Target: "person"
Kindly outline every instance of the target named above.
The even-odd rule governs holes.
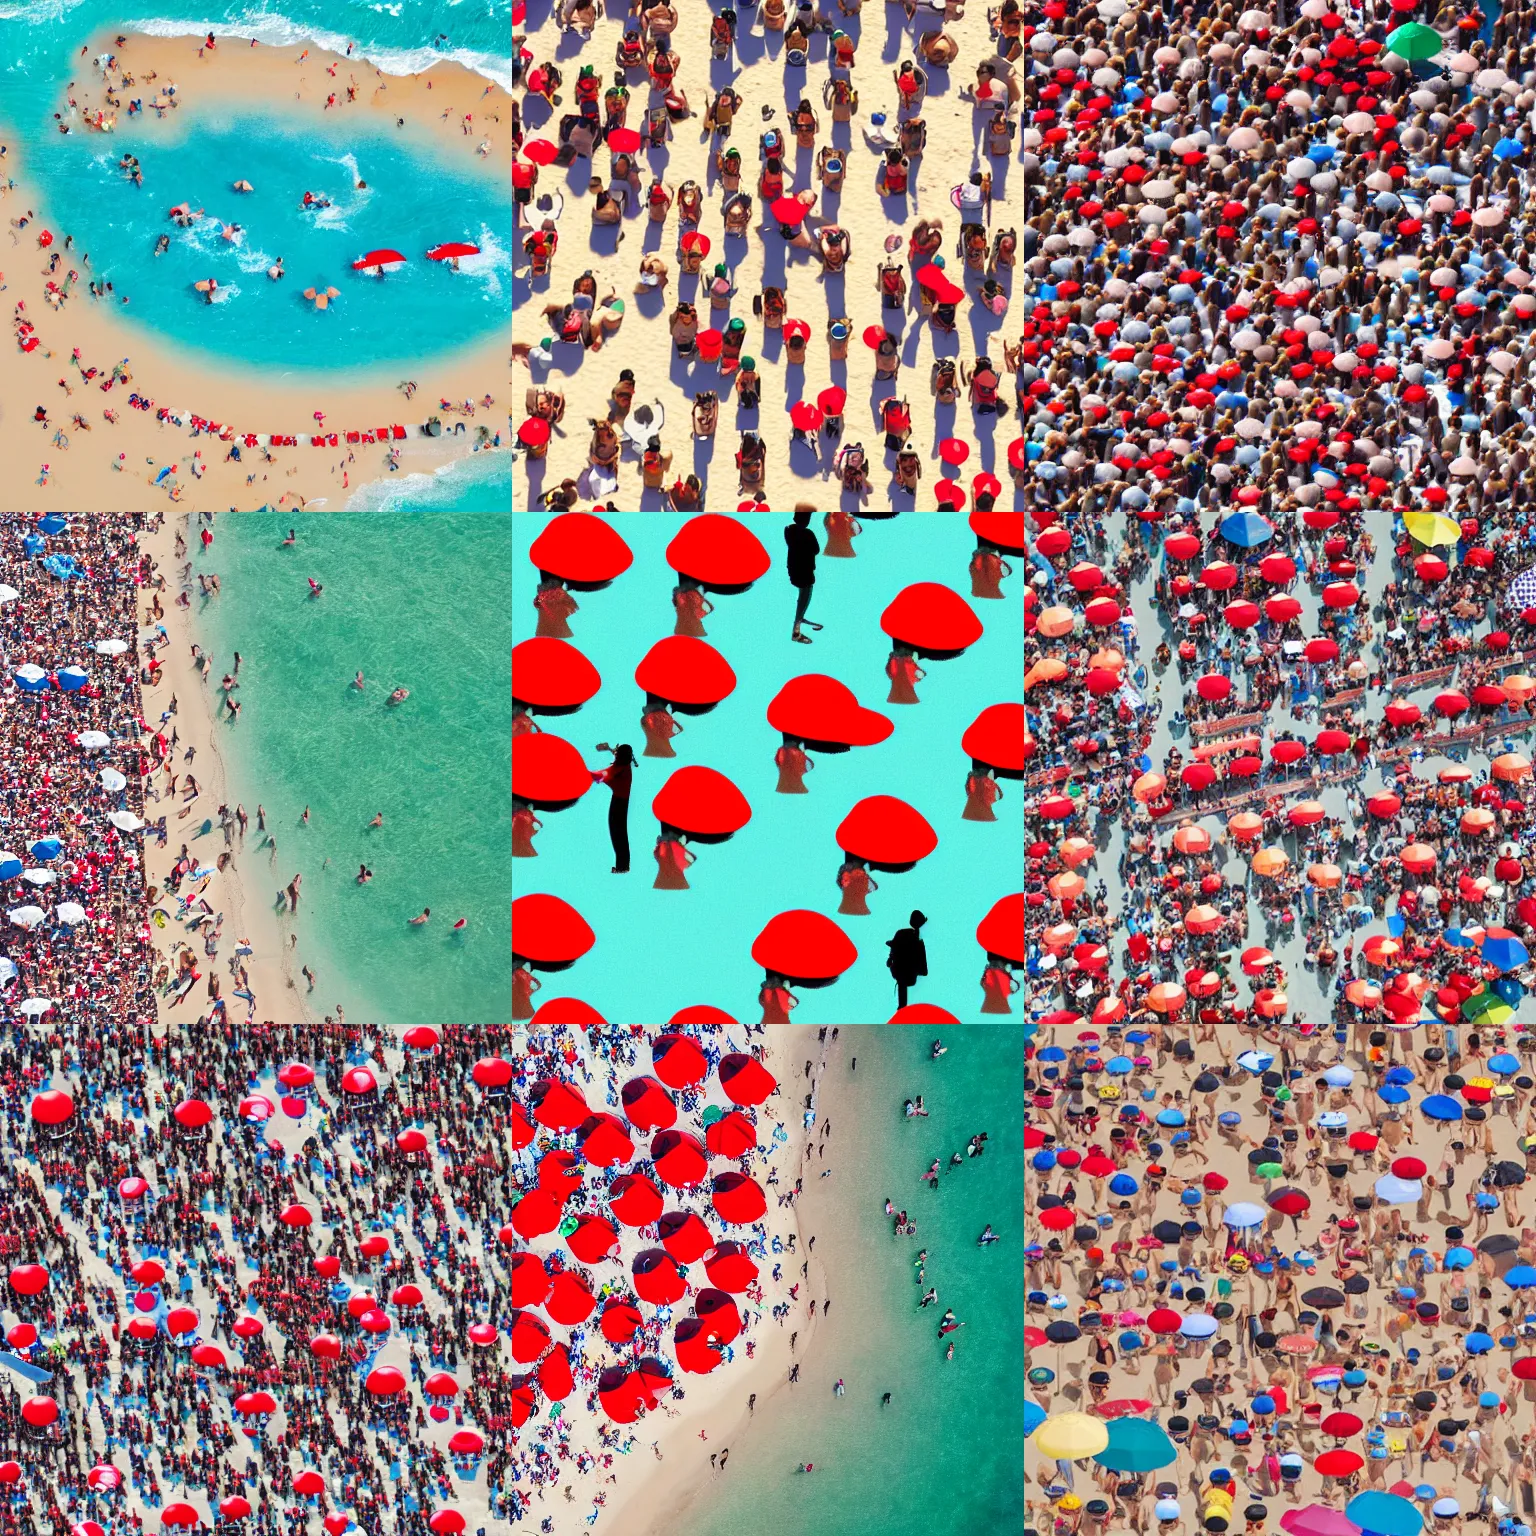
[[[758,1000],[763,1009],[762,1024],[791,1022],[789,1014],[798,1004],[798,1000],[788,988],[785,978],[777,973],[769,971],[765,973]]]
[[[430,908],[425,906],[421,914],[408,920],[408,924],[412,926],[422,926],[428,923],[430,919]]]
[[[994,1232],[989,1222],[978,1239],[978,1246],[986,1246],[1001,1241],[1000,1237]]]
[[[819,632],[823,626],[806,618],[815,583],[815,562],[820,549],[819,541],[809,527],[811,512],[797,512],[792,515],[792,524],[783,530],[787,549],[787,572],[791,583],[797,590],[797,600],[791,639],[796,642],[809,644],[812,640],[802,632],[802,623]]]
[[[887,944],[890,951],[886,965],[896,983],[899,1009],[907,1006],[908,989],[920,978],[927,975],[926,949],[919,932],[926,922],[926,916],[919,910],[912,910],[909,920],[910,926],[899,930]]]
[[[1003,799],[1003,792],[993,776],[992,766],[973,758],[971,771],[967,776],[965,787],[967,799],[962,819],[987,822],[998,820],[991,807]]]
[[[892,1398],[892,1394],[889,1390],[882,1394],[881,1401],[881,1407],[891,1405]]]
[[[869,874],[866,860],[849,855],[844,860],[838,874],[836,882],[842,893],[838,913],[848,915],[870,915],[866,900],[868,893],[878,890],[878,885]]]
[[[915,660],[914,648],[901,642],[895,642],[886,665],[886,675],[891,679],[892,687],[885,702],[914,705],[920,702],[915,692],[915,684],[927,675]]]
[[[664,824],[655,844],[654,855],[658,868],[652,889],[671,890],[686,890],[690,888],[685,873],[697,858],[685,846],[683,833]]]
[[[605,742],[598,744],[596,750],[612,752],[614,761],[609,767],[591,773],[592,782],[606,783],[611,791],[608,825],[615,861],[610,873],[618,874],[630,872],[630,853],[627,825],[627,815],[635,757],[629,744],[620,743],[616,748]]]

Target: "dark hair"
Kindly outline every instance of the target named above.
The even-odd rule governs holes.
[[[793,519],[796,526],[803,528],[808,525],[812,513],[809,511],[797,511],[793,513]]]
[[[621,743],[614,750],[616,765],[633,765],[636,760],[631,746],[626,743]]]

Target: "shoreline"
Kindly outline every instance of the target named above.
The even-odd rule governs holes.
[[[166,580],[162,619],[154,618],[151,607],[154,594],[148,587],[140,589],[140,631],[162,623],[170,639],[164,648],[160,683],[141,686],[146,725],[152,728],[173,695],[179,706],[171,721],[180,735],[174,764],[179,776],[186,766],[180,756],[190,744],[198,749],[192,766],[201,790],[188,804],[214,808],[228,801],[229,770],[210,687],[192,663],[190,644],[204,645],[196,610],[176,607],[175,535],[180,529],[190,552],[196,545],[193,513],[165,515],[158,528],[140,536],[140,545]],[[286,943],[284,927],[275,911],[256,900],[239,865],[247,844],[237,837],[232,847],[237,856],[226,869],[206,882],[211,904],[224,913],[226,928],[221,947],[232,946],[237,938],[249,938],[254,950],[245,963],[257,1004],[253,1019],[287,1024],[316,1022],[297,983],[298,950]],[[170,828],[164,849],[146,835],[144,852],[146,881],[160,890],[179,855],[176,813],[169,800],[154,802]],[[163,1027],[191,1022],[207,1007],[206,976],[177,1006],[156,989],[158,1020]],[[151,942],[159,959],[173,954],[180,944],[168,941],[180,932],[173,919],[163,928],[151,927]],[[245,1004],[225,987],[229,1012],[237,1020]],[[254,808],[247,808],[253,819],[249,855],[257,853]],[[225,955],[208,964],[219,967],[222,981]],[[159,905],[174,911],[174,898]],[[195,825],[189,816],[182,828]],[[144,819],[150,821],[147,798]]]
[[[236,364],[211,362],[118,317],[80,289],[55,310],[48,299],[49,274],[32,232],[47,228],[61,241],[68,233],[68,209],[49,209],[16,142],[9,142],[5,168],[13,184],[2,196],[12,239],[3,282],[13,308],[18,352],[0,396],[0,450],[13,466],[14,500],[40,510],[134,510],[172,503],[189,512],[343,505],[355,490],[390,477],[389,449],[371,438],[378,423],[403,425],[400,471],[431,473],[467,458],[480,433],[508,441],[509,341],[497,334],[436,358],[280,383],[244,376]],[[420,149],[503,176],[510,165],[510,97],[466,65],[445,60],[414,76],[368,75],[363,58],[292,46],[233,48],[199,58],[200,37],[108,32],[92,36],[76,79],[58,84],[58,106],[87,134],[83,113],[105,107],[106,82],[91,60],[128,36],[120,61],[130,69],[174,81],[181,113],[221,100],[269,105],[280,88],[295,87],[283,110],[306,117],[323,113],[326,89],[357,83],[351,122],[381,131],[403,116]],[[317,400],[337,441],[316,453],[311,442]],[[96,386],[126,362],[120,393],[99,399]],[[436,406],[439,399],[476,404],[475,415],[450,416]],[[417,378],[416,398],[407,402],[392,376],[406,370]],[[60,398],[56,381],[72,366],[81,374],[69,396]],[[48,401],[54,421],[38,426],[32,413],[38,401]],[[429,415],[443,418],[443,436],[419,435]],[[130,389],[155,403],[149,412],[128,407]],[[287,448],[270,446],[273,431],[297,439]],[[68,426],[69,445],[55,444],[52,430]],[[225,459],[234,442],[243,447],[243,463]],[[472,114],[473,133],[460,132],[465,113]],[[82,412],[91,436],[72,418]],[[463,435],[448,434],[462,420]]]
[[[671,1460],[652,1464],[650,1476],[619,1492],[618,1499],[604,1510],[608,1516],[622,1510],[631,1521],[623,1526],[625,1536],[672,1536],[677,1521],[696,1505],[718,1473],[703,1468],[685,1470],[679,1463],[703,1426],[712,1438],[698,1445],[701,1464],[711,1445],[734,1448],[782,1412],[792,1396],[786,1370],[792,1358],[785,1328],[775,1325],[772,1332],[759,1336],[759,1351],[748,1371],[731,1379],[742,1409],[726,1423],[719,1413],[722,1390],[686,1409],[659,1440]],[[832,1041],[817,1042],[815,1025],[781,1026],[765,1036],[772,1071],[786,1090],[795,1078],[789,1067],[800,1058],[802,1048],[818,1061],[816,1081],[818,1124],[826,1118],[827,1106],[822,1099],[822,1079]],[[803,1167],[805,1145],[811,1133],[803,1126],[803,1112],[795,1111],[798,1127],[790,1133],[796,1173]],[[798,1358],[806,1358],[822,1324],[802,1317],[797,1325],[804,1346]],[[798,1251],[804,1252],[805,1224],[800,1199],[789,1208]],[[811,1256],[811,1273],[803,1283],[810,1296],[821,1263]],[[746,1397],[757,1392],[761,1413],[745,1409]],[[795,1103],[801,1102],[797,1085]]]

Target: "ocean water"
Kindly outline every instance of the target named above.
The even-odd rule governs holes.
[[[1006,600],[971,600],[968,564],[976,544],[964,517],[934,513],[867,522],[852,560],[820,557],[809,618],[826,626],[808,646],[789,641],[796,599],[785,574],[784,515],[751,513],[742,518],[771,555],[772,568],[744,595],[713,595],[706,637],[737,675],[737,689],[709,714],[680,715],[675,760],[637,756],[628,818],[633,872],[615,877],[606,821],[610,792],[598,785],[566,812],[539,812],[538,858],[513,861],[515,894],[549,892],[575,905],[598,935],[595,947],[569,970],[544,977],[543,998],[578,996],[611,1020],[659,1025],[684,1006],[707,1003],[754,1022],[763,972],[749,956],[753,938],[776,912],[804,907],[834,918],[861,952],[853,967],[826,989],[798,989],[795,1023],[883,1023],[897,1008],[885,942],[921,908],[929,973],[909,999],[937,1004],[968,1023],[1017,1024],[1021,1014],[982,1016],[984,954],[975,941],[976,926],[999,898],[1021,888],[1022,802],[1016,781],[1005,781],[995,824],[962,820],[969,760],[959,747],[966,728],[986,706],[1020,696],[1021,578],[1005,581]],[[633,670],[651,646],[674,630],[673,574],[663,553],[687,515],[636,512],[608,518],[635,554],[632,566],[605,591],[577,594],[571,641],[598,669],[603,688],[574,715],[538,717],[543,730],[572,742],[594,770],[612,760],[595,743],[630,743],[643,753],[642,705]],[[811,672],[831,674],[895,724],[886,742],[840,754],[814,752],[805,795],[777,794],[774,756],[782,738],[766,721],[767,704],[790,677]],[[926,663],[917,706],[887,705],[889,641],[879,628],[881,612],[903,587],[918,581],[944,582],[971,603],[986,632],[961,658]],[[671,772],[686,765],[704,765],[729,777],[752,805],[753,819],[724,845],[695,845],[688,891],[655,890],[654,845],[660,828],[650,804]],[[839,916],[837,827],[858,800],[878,794],[900,797],[922,814],[939,836],[936,850],[906,873],[876,873],[867,916]],[[535,634],[537,577],[528,549],[554,514],[513,513],[513,645]],[[826,544],[820,518],[810,525]]]
[[[815,1256],[828,1261],[828,1288],[835,1310],[800,1353],[801,1382],[756,1410],[760,1422],[732,1441],[728,1472],[711,1478],[702,1446],[697,1453],[704,1487],[669,1530],[670,1536],[739,1536],[743,1532],[804,1532],[827,1536],[964,1536],[1021,1529],[1023,1512],[1022,1465],[1022,1042],[1017,1032],[967,1027],[876,1028],[842,1029],[820,1108],[834,1122],[825,1157],[808,1163],[801,1229],[818,1236]],[[887,1197],[919,1223],[916,1237],[894,1237],[883,1207]],[[946,1362],[937,1322],[947,1306],[965,1326],[954,1333],[955,1358]],[[949,1157],[984,1129],[988,1151],[950,1170]],[[904,1119],[902,1102],[920,1093],[930,1113],[926,1119]],[[943,1165],[937,1194],[920,1181],[934,1157]],[[989,1221],[1003,1240],[981,1250],[975,1240]],[[926,1247],[926,1286],[918,1287],[912,1260]],[[938,1291],[937,1303],[922,1311],[917,1302],[928,1284]],[[949,1047],[937,1062],[928,1053],[936,1036]],[[818,1468],[811,1476],[794,1471],[807,1460]],[[832,1393],[838,1377],[847,1383],[842,1398]]]
[[[360,488],[346,504],[346,511],[441,511],[474,512],[511,509],[511,456],[509,452],[485,451],[452,462],[437,473],[400,474],[374,481]]]
[[[509,81],[510,0],[414,3],[197,4],[179,16],[145,0],[0,0],[0,138],[17,140],[51,215],[93,259],[89,274],[131,299],[125,319],[209,357],[255,364],[275,375],[365,369],[443,353],[505,329],[510,293],[510,191],[495,180],[443,165],[406,139],[361,132],[343,120],[319,125],[245,110],[201,114],[193,124],[120,117],[116,134],[58,134],[53,117],[62,83],[90,69],[79,48],[103,25],[188,36],[215,30],[287,43],[308,37],[343,50],[349,40],[386,73],[405,73],[449,56],[504,84]],[[383,278],[350,271],[350,261],[380,246],[401,250],[410,263]],[[429,245],[466,239],[483,247],[457,274],[422,257]],[[179,229],[165,214],[184,199],[209,217],[189,230]],[[301,294],[312,285],[341,291],[328,310],[317,314]],[[116,161],[127,150],[142,161],[144,186],[124,180]],[[318,213],[300,211],[304,190],[327,194],[335,206]],[[216,277],[221,297],[210,306],[191,284]],[[265,270],[280,255],[289,276],[274,283]],[[244,226],[234,244],[220,237],[219,222]],[[163,232],[172,238],[166,255],[154,257],[155,240]],[[254,184],[253,194],[236,194],[230,184],[241,177]]]
[[[218,517],[212,548],[193,557],[196,569],[219,573],[223,595],[211,601],[194,598],[198,629],[215,656],[215,682],[241,651],[241,722],[218,726],[236,792],[253,816],[240,873],[254,895],[272,900],[297,870],[303,874],[298,953],[321,977],[313,1000],[324,1012],[340,1001],[349,1017],[382,1023],[503,1022],[510,1016],[509,804],[509,522],[507,514],[252,514]],[[274,863],[253,832],[258,801],[279,844]],[[385,700],[396,685],[412,690],[405,704],[390,709]],[[371,883],[358,887],[354,878],[363,861],[375,872]],[[406,922],[430,906],[433,921],[416,929]],[[290,527],[299,533],[295,548],[280,547]],[[382,829],[366,827],[378,810],[386,817]],[[358,669],[366,674],[363,692],[351,685]],[[312,599],[309,576],[326,589]]]

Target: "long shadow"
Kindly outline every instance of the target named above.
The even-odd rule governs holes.
[[[525,460],[525,478],[528,488],[528,497],[526,510],[535,510],[540,499],[548,461],[529,461]]]
[[[707,472],[713,457],[715,445],[715,438],[695,438],[693,442],[693,472],[707,485],[708,477]]]
[[[542,127],[554,116],[555,108],[543,97],[530,93],[525,96],[523,111],[523,125],[529,136],[535,136],[533,130]]]
[[[616,255],[623,231],[620,225],[593,224],[591,228],[588,247],[600,256],[611,257]]]
[[[555,55],[556,60],[564,60],[578,55],[587,44],[577,31],[567,31],[562,33]]]
[[[783,354],[783,336],[782,331],[765,331],[759,347],[759,355],[762,360],[771,363],[777,363]]]
[[[664,224],[653,221],[647,217],[645,235],[642,244],[643,253],[650,254],[657,252],[661,247],[665,230]]]
[[[652,320],[659,318],[666,311],[666,296],[664,290],[659,287],[645,289],[634,296],[631,302],[636,311],[645,319]]]

